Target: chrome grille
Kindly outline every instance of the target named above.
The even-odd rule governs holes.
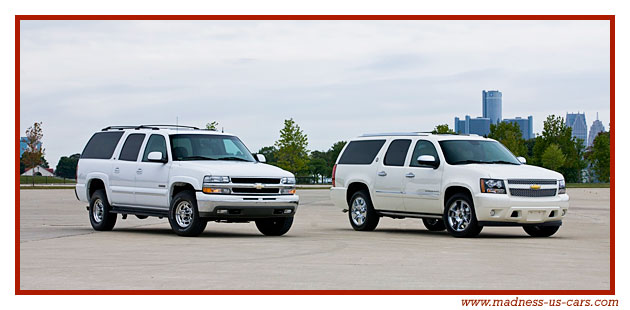
[[[535,185],[533,184],[540,185],[555,185],[557,184],[557,180],[551,179],[509,179],[507,184],[516,185]]]
[[[265,178],[243,177],[234,177],[230,179],[232,183],[241,184],[253,184],[257,183],[268,184],[279,184],[280,182],[280,178]]]
[[[255,188],[232,188],[232,192],[236,194],[278,194],[279,192],[279,188],[263,188],[259,189]]]
[[[523,189],[511,188],[510,191],[510,195],[514,196],[525,197],[548,197],[555,196],[556,194],[556,189],[540,189],[536,190],[530,189]]]

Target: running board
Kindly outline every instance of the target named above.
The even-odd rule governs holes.
[[[112,206],[112,208],[111,212],[126,215],[124,214],[141,215],[145,216],[164,217],[168,217],[168,210],[146,209],[134,208],[130,207]]]
[[[403,218],[407,217],[414,218],[432,218],[441,219],[442,215],[440,214],[424,213],[408,212],[396,211],[376,210],[380,215],[389,217],[398,218]]]

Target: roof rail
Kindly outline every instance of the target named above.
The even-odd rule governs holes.
[[[184,128],[189,129],[200,130],[198,127],[181,125],[139,125],[135,126],[109,126],[102,129],[102,131],[115,130],[133,129],[137,130],[142,129],[147,129],[158,130],[162,128]]]
[[[367,137],[386,136],[428,136],[428,133],[422,132],[392,132],[388,133],[384,133],[364,134],[359,137]]]

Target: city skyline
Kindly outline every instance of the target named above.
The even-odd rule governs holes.
[[[585,111],[589,120],[599,111],[602,124],[609,124],[609,27],[607,21],[21,21],[20,53],[20,135],[35,122],[42,121],[47,160],[54,167],[60,157],[79,152],[93,133],[109,125],[124,125],[177,122],[201,127],[216,120],[226,131],[238,135],[253,152],[276,141],[284,119],[293,118],[309,136],[309,150],[326,150],[335,142],[371,132],[429,131],[439,124],[452,124],[453,115],[479,115],[479,90],[500,89],[503,93],[503,117],[533,115],[533,132],[540,132],[546,115],[564,116],[567,111]],[[492,45],[486,44],[487,38],[497,38]]]

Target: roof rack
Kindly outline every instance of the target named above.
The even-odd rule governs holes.
[[[177,125],[138,125],[136,126],[109,126],[102,129],[102,131],[115,130],[133,129],[137,130],[142,129],[147,129],[158,130],[164,128],[183,128],[197,130],[203,130],[193,126]],[[207,129],[202,129],[205,130]]]
[[[421,132],[392,132],[388,133],[384,133],[364,134],[359,137],[367,137],[386,136],[428,136],[429,133]]]

